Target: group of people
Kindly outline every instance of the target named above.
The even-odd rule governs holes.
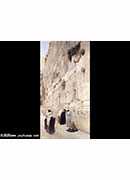
[[[60,125],[64,125],[66,124],[67,129],[65,129],[69,132],[73,132],[78,131],[77,127],[76,127],[74,122],[72,118],[72,113],[69,109],[65,109],[65,107],[63,110],[59,112],[58,117],[58,122]],[[44,129],[50,134],[56,133],[55,132],[55,127],[56,119],[53,115],[52,111],[49,108],[44,119]]]
[[[77,129],[73,120],[72,113],[69,109],[65,109],[59,114],[58,118],[59,122],[59,124],[64,125],[65,123],[68,129],[67,130],[67,131],[72,132],[78,131],[78,129]]]

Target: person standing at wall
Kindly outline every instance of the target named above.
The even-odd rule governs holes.
[[[67,108],[66,115],[66,124],[68,128],[67,131],[70,131],[71,130],[71,126],[72,116],[72,112],[68,109]]]
[[[74,113],[72,116],[72,111],[70,111],[69,108],[66,112],[66,123],[68,128],[67,131],[70,132],[74,132],[78,131],[78,130],[74,122],[74,118],[73,120],[74,116],[75,118]],[[75,111],[74,110],[74,112],[75,112]]]
[[[46,114],[46,116],[44,122],[44,127],[47,132],[49,125],[52,114],[51,110],[49,108],[48,111]]]
[[[66,124],[66,109],[65,109],[61,112],[60,117],[60,122],[59,120],[60,125],[62,125]]]
[[[47,114],[47,118],[45,120],[45,127],[46,131],[50,134],[53,134],[55,131],[55,118],[54,118],[51,110],[49,109]]]
[[[54,134],[55,132],[55,117],[52,116],[50,119],[48,130],[49,135],[50,134]]]

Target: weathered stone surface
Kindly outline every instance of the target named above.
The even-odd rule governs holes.
[[[47,113],[46,112],[48,108],[52,109],[55,117],[57,117],[59,111],[66,106],[69,106],[73,113],[73,119],[76,125],[80,130],[85,132],[89,132],[90,124],[89,125],[90,117],[90,46],[89,42],[82,42],[71,41],[61,42],[55,41],[57,42],[50,42],[49,45],[48,56],[47,54],[46,60],[44,59],[42,68],[43,74],[42,89],[43,113]],[[71,48],[73,52],[72,55],[71,62],[68,55],[68,52]],[[74,49],[79,42],[81,48]]]

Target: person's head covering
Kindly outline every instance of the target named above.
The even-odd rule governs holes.
[[[67,112],[70,108],[69,109],[69,105],[68,103],[65,107],[65,108]]]

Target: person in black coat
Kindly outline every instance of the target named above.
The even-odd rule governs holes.
[[[55,133],[55,119],[56,118],[52,117],[51,116],[48,129],[48,133],[51,134]]]
[[[44,122],[44,129],[47,131],[49,125],[47,124],[49,124],[48,121],[49,121],[51,116],[52,116],[52,113],[50,109],[48,109],[48,113],[47,111],[46,116]]]
[[[44,126],[45,130],[47,130],[47,126],[48,128],[47,123],[47,118],[45,118],[44,122]]]
[[[66,109],[64,109],[61,114],[60,117],[60,124],[62,125],[66,124]]]

